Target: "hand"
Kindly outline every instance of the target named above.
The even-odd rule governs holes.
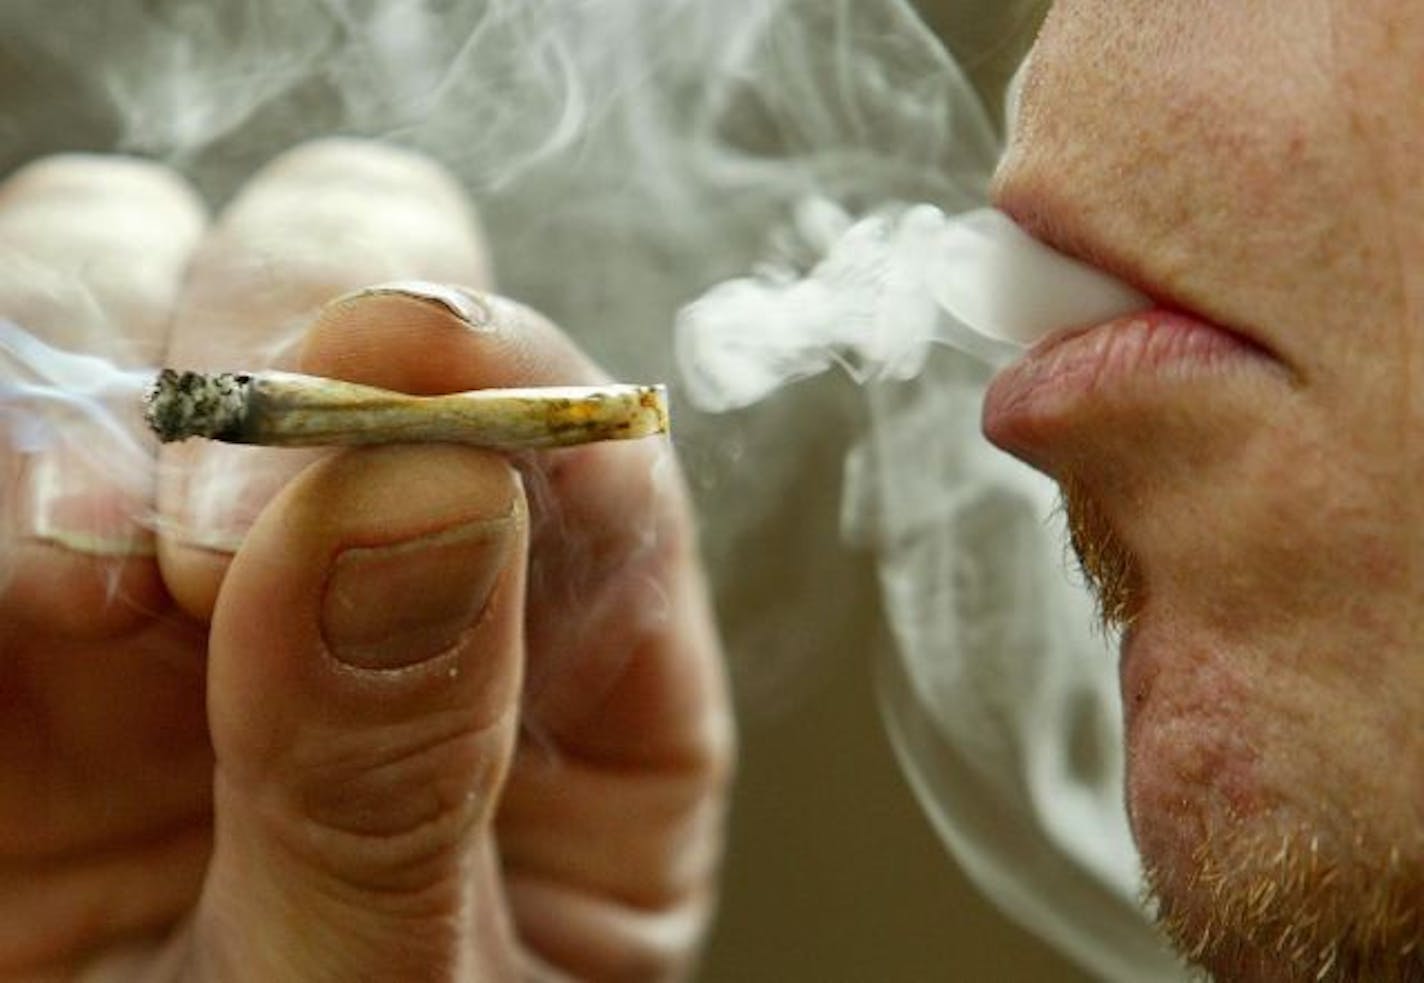
[[[164,450],[157,464],[157,534],[135,525],[120,493],[80,460],[26,461],[21,485],[56,471],[72,493],[43,503],[11,558],[14,573],[0,601],[0,977],[328,980],[506,979],[523,975],[636,980],[686,972],[711,906],[732,737],[716,642],[684,491],[665,441],[564,450],[517,462],[465,447],[405,446],[315,454],[188,443]],[[556,329],[529,310],[474,290],[412,286],[348,295],[365,284],[402,278],[486,286],[480,239],[452,181],[424,159],[371,145],[330,141],[293,150],[260,173],[210,228],[182,181],[152,164],[70,157],[34,163],[0,187],[0,313],[55,342],[138,364],[235,369],[270,363],[411,392],[598,382],[606,378]],[[75,324],[98,309],[104,330],[74,335]]]

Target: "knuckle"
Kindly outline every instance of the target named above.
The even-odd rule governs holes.
[[[203,205],[181,177],[161,165],[132,159],[63,154],[35,161],[13,175],[0,191],[0,310],[24,323],[29,331],[63,346],[123,357],[150,358],[162,331],[188,255],[206,224]]]
[[[461,720],[440,720],[361,735],[360,740],[332,740],[324,746],[297,753],[289,765],[292,775],[285,783],[287,803],[279,810],[289,848],[309,864],[350,885],[375,893],[413,894],[449,879],[475,834],[489,825],[512,742],[511,727],[473,728]]]
[[[199,208],[196,193],[184,178],[171,168],[154,161],[116,155],[65,153],[40,158],[24,165],[6,180],[0,198],[9,206],[20,200],[52,200],[73,209],[81,209],[110,198],[147,206],[160,202],[186,209]]]
[[[433,158],[416,151],[377,141],[346,137],[327,137],[303,143],[273,159],[256,179],[261,183],[329,187],[361,188],[367,194],[385,192],[398,197],[424,196],[441,205],[463,200],[462,190],[453,175]]]
[[[327,294],[404,276],[456,280],[482,276],[485,264],[476,215],[453,177],[434,161],[408,150],[352,139],[328,139],[303,145],[273,160],[248,186],[223,218],[208,260],[246,273],[245,279],[279,277],[283,283],[320,285]]]

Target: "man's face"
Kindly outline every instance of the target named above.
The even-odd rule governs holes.
[[[999,203],[1038,236],[1130,280],[1160,301],[1165,311],[1049,343],[996,382],[985,412],[990,438],[1062,481],[1084,566],[1102,582],[1105,613],[1125,626],[1121,676],[1127,723],[1129,812],[1165,922],[1185,951],[1226,978],[1424,978],[1424,438],[1424,226],[1424,4],[1409,0],[1059,0],[1033,57],[1017,138],[998,182]]]

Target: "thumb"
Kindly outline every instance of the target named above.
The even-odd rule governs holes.
[[[226,575],[212,624],[208,697],[215,754],[215,850],[189,947],[204,979],[425,979],[474,972],[480,978],[509,976],[515,952],[500,890],[490,823],[514,745],[521,674],[526,512],[517,477],[502,458],[460,447],[396,447],[351,452],[326,459],[301,475],[264,511]]]

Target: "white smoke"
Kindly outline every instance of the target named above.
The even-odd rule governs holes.
[[[721,284],[681,311],[677,326],[678,362],[692,398],[702,409],[720,412],[758,402],[782,386],[838,365],[859,383],[880,379],[910,380],[922,373],[931,345],[945,345],[989,365],[1002,365],[1028,345],[1057,330],[1092,326],[1148,308],[1151,301],[1136,291],[1035,241],[997,210],[981,209],[950,217],[931,204],[883,209],[854,223],[830,201],[805,202],[797,224],[807,242],[823,243],[824,257],[804,277],[785,264],[764,264],[758,274]]]
[[[141,395],[153,378],[150,372],[118,369],[108,359],[68,352],[46,345],[12,322],[0,316],[0,591],[11,575],[10,561],[20,529],[46,531],[53,505],[68,496],[76,496],[101,475],[112,499],[127,503],[142,520],[153,492],[153,457],[157,444],[140,415]],[[103,545],[90,537],[82,546],[104,552]],[[21,480],[25,458],[34,457],[26,479]],[[81,535],[72,532],[54,537],[60,540]]]

